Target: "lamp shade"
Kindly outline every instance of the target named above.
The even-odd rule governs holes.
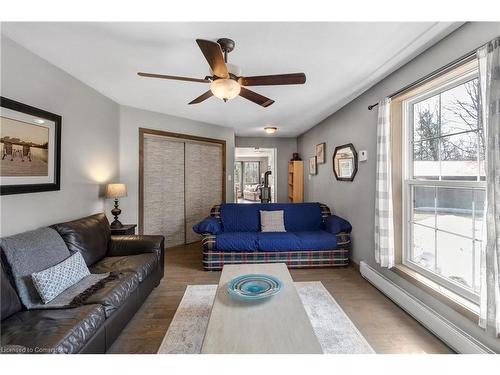
[[[105,194],[106,198],[113,198],[111,199],[125,197],[127,196],[127,192],[126,185],[122,183],[115,183],[113,184],[107,184],[106,186],[106,190]]]

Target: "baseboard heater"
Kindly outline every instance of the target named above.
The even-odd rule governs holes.
[[[458,353],[471,354],[484,354],[495,353],[491,349],[484,345],[474,338],[413,296],[371,267],[366,262],[360,261],[360,272],[362,276],[394,302],[455,351]]]

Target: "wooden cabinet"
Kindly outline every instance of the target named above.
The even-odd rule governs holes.
[[[303,202],[303,177],[304,165],[303,161],[290,161],[288,165],[288,202],[294,203]]]

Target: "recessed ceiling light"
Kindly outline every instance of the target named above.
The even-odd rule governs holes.
[[[263,129],[267,132],[266,133],[270,134],[274,134],[277,130],[277,127],[266,127]]]
[[[34,123],[39,124],[44,124],[45,122],[45,120],[37,118],[33,120]]]

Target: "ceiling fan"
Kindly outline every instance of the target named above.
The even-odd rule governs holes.
[[[238,95],[263,107],[267,107],[273,104],[275,101],[246,88],[248,86],[282,85],[299,84],[304,84],[306,80],[305,73],[297,73],[259,76],[245,77],[241,76],[241,70],[238,66],[228,63],[228,54],[235,48],[235,43],[232,39],[222,38],[216,42],[200,39],[195,40],[210,66],[210,76],[206,76],[204,79],[138,72],[138,76],[166,79],[185,81],[204,83],[210,83],[210,89],[189,103],[190,104],[198,104],[211,97],[215,96],[225,101],[235,98]]]

